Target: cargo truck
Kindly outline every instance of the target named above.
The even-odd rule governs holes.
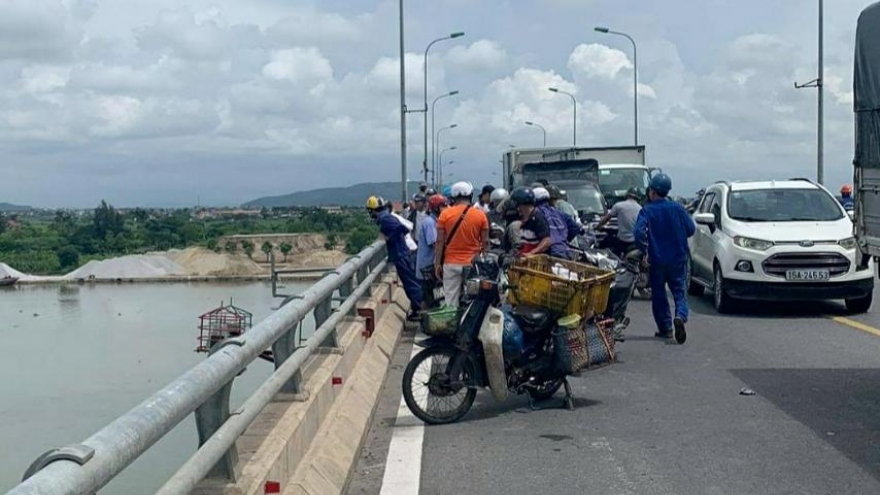
[[[864,258],[880,256],[880,1],[869,6],[862,11],[857,22],[855,49],[853,89],[855,120],[854,179],[855,189],[855,211],[854,215],[855,235]],[[867,258],[861,262],[867,264]]]

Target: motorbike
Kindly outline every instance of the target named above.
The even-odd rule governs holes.
[[[513,310],[513,316],[523,333],[523,346],[521,352],[507,357],[502,351],[502,337],[505,315],[501,308],[500,278],[503,272],[496,254],[478,256],[469,271],[464,291],[466,303],[460,308],[454,330],[447,334],[433,335],[416,343],[422,350],[408,363],[403,376],[403,395],[406,405],[414,415],[427,424],[447,424],[460,420],[472,407],[478,389],[489,388],[496,400],[505,401],[510,394],[528,394],[531,402],[548,399],[564,386],[565,395],[564,405],[569,409],[575,408],[570,386],[556,359],[552,335],[557,325],[555,316],[538,308],[519,306]]]
[[[635,288],[641,297],[648,299],[652,297],[650,280],[649,267],[646,256],[642,254],[638,248],[633,247],[624,254],[627,265],[638,266],[638,273]]]
[[[575,245],[569,246],[577,261],[615,272],[615,278],[610,290],[608,305],[602,317],[614,319],[614,339],[622,343],[625,339],[624,333],[630,323],[630,319],[627,315],[627,308],[637,287],[638,280],[641,275],[640,263],[636,260],[626,258],[622,259],[609,250],[592,247],[581,248]]]

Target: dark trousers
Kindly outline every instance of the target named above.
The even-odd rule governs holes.
[[[393,261],[399,278],[406,294],[411,304],[412,311],[419,311],[421,308],[421,285],[416,277],[413,264],[408,256],[404,256]]]
[[[652,308],[653,316],[659,332],[664,333],[669,332],[672,328],[672,318],[666,292],[667,285],[673,296],[675,308],[675,316],[687,321],[689,312],[686,290],[686,262],[669,264],[651,264],[649,273],[652,296]]]

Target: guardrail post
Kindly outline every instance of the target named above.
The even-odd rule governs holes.
[[[315,328],[319,328],[323,323],[327,321],[332,313],[332,299],[328,297],[317,303],[314,309]],[[335,348],[339,346],[338,341],[338,335],[336,330],[334,329],[320,345],[320,347]]]
[[[232,381],[230,381],[204,403],[195,410],[195,415],[200,447],[223,425],[230,415],[230,398],[232,386]],[[237,449],[234,442],[221,460],[210,470],[208,477],[235,482],[237,478],[235,468],[238,462]]]
[[[295,326],[290,329],[277,340],[272,346],[274,362],[274,366],[276,370],[294,353],[300,343],[297,342],[298,332],[302,322],[298,322]],[[301,371],[297,370],[288,382],[282,388],[281,393],[303,394],[302,386],[303,380]]]
[[[353,293],[356,285],[355,280],[355,275],[352,275],[340,285],[339,290],[340,295],[340,299],[347,300]],[[350,316],[354,316],[356,313],[356,308],[352,308],[347,314]]]

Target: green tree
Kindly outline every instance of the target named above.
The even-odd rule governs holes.
[[[93,222],[94,232],[99,239],[105,239],[110,234],[115,235],[123,231],[124,225],[124,220],[121,214],[114,208],[103,200],[100,205],[94,210]]]
[[[375,229],[362,226],[352,231],[346,243],[346,253],[351,254],[357,254],[377,239],[377,234]]]
[[[68,245],[60,248],[56,252],[60,265],[62,269],[74,269],[79,266],[80,258],[80,253],[75,247]]]
[[[287,257],[291,251],[292,251],[293,247],[290,243],[282,242],[279,248],[282,253],[284,257],[284,262],[286,262],[287,261]]]
[[[327,239],[324,245],[325,250],[331,250],[335,249],[337,242],[337,236],[334,234],[329,234],[326,239]]]
[[[252,259],[252,256],[255,250],[255,246],[254,243],[249,240],[246,240],[242,241],[242,246],[243,250],[248,257],[248,258]]]
[[[268,263],[270,258],[270,254],[272,251],[274,247],[272,243],[268,241],[266,241],[262,244],[261,249],[261,250],[266,256],[266,262]]]
[[[237,245],[235,242],[231,241],[227,241],[225,245],[225,250],[230,254],[235,254],[237,251]]]
[[[3,212],[1,210],[0,212],[0,234],[4,233],[6,230],[7,224],[7,220]]]
[[[218,243],[217,239],[212,237],[213,238],[209,238],[206,244],[207,249],[214,251],[218,251]]]

